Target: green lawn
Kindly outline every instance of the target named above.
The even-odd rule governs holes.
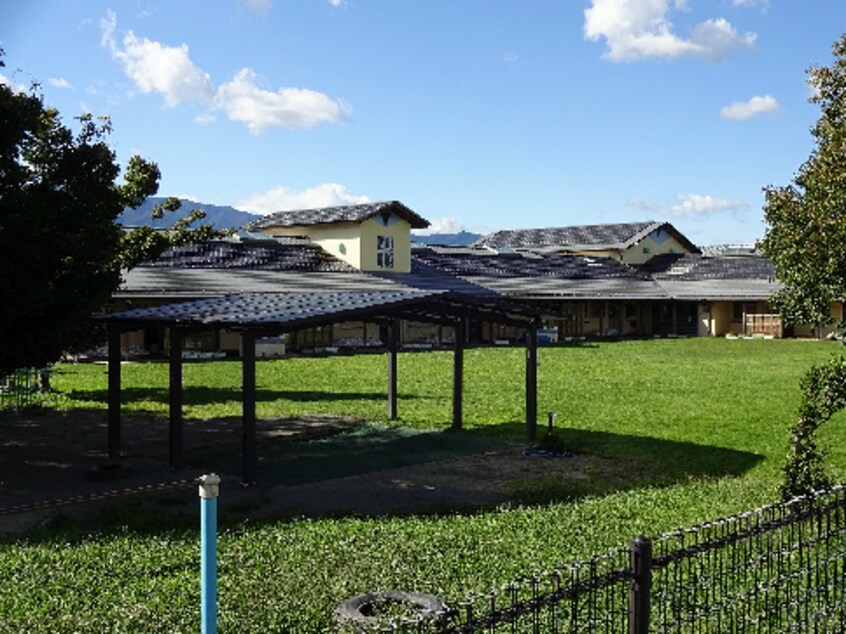
[[[798,381],[810,366],[841,352],[842,345],[830,342],[692,339],[597,343],[541,349],[538,398],[542,432],[546,410],[559,411],[556,427],[570,449],[606,457],[610,473],[597,473],[583,489],[573,491],[554,482],[533,483],[525,497],[544,502],[469,514],[381,519],[348,518],[226,525],[220,536],[220,628],[222,632],[331,632],[333,608],[342,600],[372,589],[418,589],[454,601],[520,576],[624,544],[638,533],[653,535],[774,501],[787,441],[787,429],[799,402]],[[96,531],[71,524],[0,544],[0,631],[195,631],[199,628],[198,595],[199,556],[197,530],[130,516]],[[258,363],[259,416],[314,412],[350,414],[378,422],[385,419],[385,357],[376,355],[262,362]],[[465,356],[465,409],[468,433],[521,438],[524,432],[524,349],[470,349]],[[399,372],[400,424],[421,429],[447,429],[451,415],[451,357],[450,353],[401,354]],[[239,363],[187,363],[184,373],[187,416],[198,418],[240,415]],[[103,365],[64,365],[55,379],[59,408],[105,408],[106,376]],[[122,368],[126,409],[167,414],[167,367],[162,364],[136,364]],[[840,414],[821,431],[832,471],[841,481],[846,473],[846,427]]]

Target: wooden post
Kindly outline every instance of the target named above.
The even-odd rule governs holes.
[[[184,335],[180,328],[170,328],[169,337],[170,344],[169,357],[169,443],[170,467],[175,470],[181,465],[183,456],[183,418],[182,413],[183,393],[182,355]]]
[[[535,440],[537,431],[537,377],[538,355],[538,342],[537,323],[533,321],[530,326],[527,333],[526,368],[526,424],[527,436],[529,440]]]
[[[243,455],[242,480],[244,485],[257,484],[258,461],[256,435],[256,364],[255,335],[251,332],[244,332],[241,336],[242,358],[242,448]]]
[[[388,390],[387,401],[387,413],[389,421],[398,419],[398,399],[397,395],[398,373],[398,363],[399,331],[400,325],[398,319],[392,319],[388,326],[388,346],[387,369]]]
[[[108,449],[109,459],[115,461],[120,459],[121,449],[121,331],[115,326],[110,326],[108,337]]]
[[[455,431],[461,429],[463,425],[463,380],[464,348],[466,333],[466,319],[459,319],[454,326],[453,401],[452,427]]]

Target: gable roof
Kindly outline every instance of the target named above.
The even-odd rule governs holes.
[[[699,252],[698,248],[679,232],[669,222],[645,221],[634,223],[600,224],[553,228],[502,230],[483,237],[475,242],[473,246],[482,246],[494,248],[560,248],[566,250],[625,250],[657,230],[662,229],[668,232],[688,249],[694,252]]]
[[[413,211],[398,201],[383,201],[361,204],[320,208],[314,209],[276,212],[247,225],[247,228],[251,230],[281,227],[308,226],[346,222],[360,223],[379,214],[388,214],[393,213],[407,221],[413,229],[423,229],[428,227],[430,223]]]

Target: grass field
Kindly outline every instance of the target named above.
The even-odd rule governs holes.
[[[226,525],[220,537],[220,628],[222,632],[331,632],[333,608],[343,599],[375,589],[417,589],[454,601],[520,576],[626,543],[637,533],[653,535],[774,501],[787,444],[787,430],[799,401],[798,381],[810,366],[841,352],[843,346],[831,342],[693,339],[596,343],[540,350],[538,412],[558,411],[558,432],[571,450],[606,457],[614,473],[598,473],[578,491],[552,481],[529,483],[523,506],[433,517],[347,518]],[[0,631],[198,631],[198,550],[197,530],[131,513],[94,530],[71,523],[0,544]],[[348,414],[379,422],[385,418],[385,357],[377,355],[259,362],[257,373],[260,417],[318,412]],[[465,433],[521,438],[524,433],[524,349],[470,349],[465,356]],[[450,353],[401,354],[399,372],[400,424],[417,428],[447,429],[451,415],[451,357]],[[184,372],[186,414],[197,419],[240,415],[240,364],[232,362],[186,364]],[[60,408],[106,408],[106,374],[103,365],[65,365],[54,380]],[[136,364],[123,367],[124,402],[127,409],[167,415],[167,367],[162,364]],[[838,480],[846,479],[846,427],[841,413],[819,435],[829,450],[828,464]]]

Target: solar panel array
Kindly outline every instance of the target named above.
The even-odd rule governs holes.
[[[398,201],[383,201],[354,205],[350,205],[320,208],[316,209],[277,212],[266,216],[248,225],[249,230],[274,227],[305,226],[343,222],[352,222],[359,223],[381,213],[394,213],[408,221],[413,229],[422,229],[428,227],[429,222]]]
[[[557,228],[506,230],[497,231],[478,240],[475,244],[479,246],[522,248],[577,245],[587,246],[589,245],[622,246],[658,227],[664,223],[649,221],[648,222],[588,225]]]
[[[638,268],[657,280],[698,281],[715,279],[758,280],[773,280],[775,276],[775,269],[772,262],[761,256],[753,254],[737,255],[726,255],[718,257],[709,257],[698,254],[662,254],[654,257]]]
[[[326,272],[355,272],[356,268],[334,257],[315,244],[304,238],[278,240],[233,241],[215,240],[167,248],[156,261],[146,262],[140,266],[150,268],[225,269],[291,271]]]

